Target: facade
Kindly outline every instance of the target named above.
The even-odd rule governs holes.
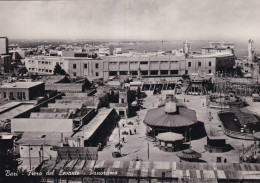
[[[12,100],[31,100],[35,99],[35,97],[43,96],[45,91],[45,86],[43,82],[15,82],[13,83],[6,83],[1,86],[0,87],[0,98],[1,100],[5,99]]]
[[[54,73],[54,69],[57,63],[58,64],[59,64],[63,70],[64,69],[67,73],[68,69],[68,60],[64,60],[63,58],[59,57],[38,56],[37,56],[35,57],[26,57],[24,60],[25,67],[26,67],[29,73],[37,73],[40,75],[53,75]]]
[[[180,55],[175,55],[171,54],[167,55],[160,54],[156,55],[151,55],[147,54],[143,55],[133,55],[129,54],[125,55],[109,56],[103,57],[100,59],[93,59],[85,57],[81,58],[71,57],[35,57],[25,58],[25,65],[29,72],[38,72],[38,74],[52,74],[56,63],[60,64],[63,69],[71,76],[84,76],[96,78],[103,78],[106,82],[111,76],[124,75],[131,75],[134,77],[159,77],[180,76],[184,74],[198,73],[203,74],[214,73],[220,69],[226,67],[233,67],[235,64],[235,58],[234,54],[227,52],[219,52],[217,53],[213,53],[198,55],[193,55],[185,56],[184,54]]]
[[[0,37],[0,55],[4,54],[8,54],[8,38],[6,37]]]
[[[40,75],[53,75],[56,64],[59,64],[64,71],[70,75],[73,76],[92,76],[95,78],[100,78],[104,77],[102,72],[103,68],[102,60],[94,60],[90,58],[84,57],[81,58],[77,57],[62,57],[40,56],[36,56],[34,57],[26,57],[24,60],[25,66],[27,69],[29,73],[37,73]]]

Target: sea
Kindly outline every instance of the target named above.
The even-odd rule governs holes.
[[[149,52],[166,51],[177,50],[183,48],[183,41],[154,41],[152,42],[137,42],[133,43],[133,45],[126,44],[121,46],[124,53],[125,52],[131,51],[136,52]],[[238,57],[244,57],[248,55],[248,43],[247,41],[243,42],[239,41],[240,42],[231,41],[235,44],[234,48],[235,54]],[[213,42],[212,41],[208,41],[197,40],[193,41],[187,41],[191,43],[191,51],[193,51],[200,52],[202,47],[206,47],[209,46],[209,42]],[[254,44],[255,50],[255,54],[260,53],[260,43],[256,44],[257,43]]]

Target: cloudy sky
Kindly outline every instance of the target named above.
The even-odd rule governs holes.
[[[140,39],[149,40],[153,39],[162,40],[181,40],[185,39],[196,40],[201,39],[205,40],[212,39],[216,40],[219,39],[229,40],[240,39],[260,39],[260,0],[88,0],[84,1],[77,0],[75,1],[10,1],[0,1],[0,36],[7,36],[12,39],[18,38],[25,39],[62,39],[66,38],[73,39]]]

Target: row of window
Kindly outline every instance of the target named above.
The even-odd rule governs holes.
[[[191,62],[188,62],[188,67],[191,67]],[[199,68],[202,64],[201,62],[198,62],[198,63]],[[211,62],[208,62],[208,66],[212,66]]]
[[[159,70],[161,71],[155,70],[151,70],[150,73],[150,75],[159,75],[159,71],[160,73],[160,75],[173,75],[177,74],[176,75],[180,74],[179,71],[180,70]],[[120,75],[128,75],[128,71],[118,71],[120,72],[114,71],[109,71],[109,76],[115,76],[119,74]],[[149,75],[149,71],[140,71],[141,75]],[[130,71],[129,73],[132,75],[138,75],[138,71]],[[188,74],[189,73],[188,70],[185,70],[185,74]],[[212,73],[212,71],[210,70],[208,70],[208,73]]]
[[[17,99],[26,99],[25,92],[17,92]],[[9,93],[9,98],[12,99],[14,99],[14,93],[12,92]],[[7,93],[5,92],[3,92],[3,98],[7,98]]]
[[[30,146],[30,150],[33,150],[35,148],[31,147]],[[51,147],[48,149],[53,150],[53,148]],[[43,150],[42,146],[41,148],[40,146],[40,150]],[[23,147],[22,147],[19,149],[23,150]]]
[[[77,76],[77,73],[75,72],[73,72],[73,76]],[[96,71],[95,76],[99,76],[99,72],[97,72]]]
[[[142,65],[146,65],[150,62],[146,61],[141,61],[140,64]],[[150,61],[151,64],[159,64],[159,61]],[[130,64],[138,64],[138,62],[136,61],[130,61]],[[170,62],[168,61],[161,61],[161,64],[167,64]],[[110,66],[111,65],[119,63],[118,62],[108,62]],[[179,62],[180,61],[170,61],[171,64],[175,64]],[[120,65],[121,64],[126,64],[129,62],[119,62]]]
[[[38,69],[39,72],[45,72],[52,73],[52,70],[46,69]]]
[[[73,64],[73,69],[77,69],[77,64]],[[88,64],[84,64],[84,69],[87,69],[88,68]],[[97,62],[95,65],[95,68],[99,68],[99,64]]]

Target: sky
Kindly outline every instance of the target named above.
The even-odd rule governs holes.
[[[114,39],[122,39],[161,40],[224,40],[249,39],[260,40],[260,0],[84,0],[65,1],[58,0],[54,1],[0,1],[0,36],[6,36],[12,39]]]

